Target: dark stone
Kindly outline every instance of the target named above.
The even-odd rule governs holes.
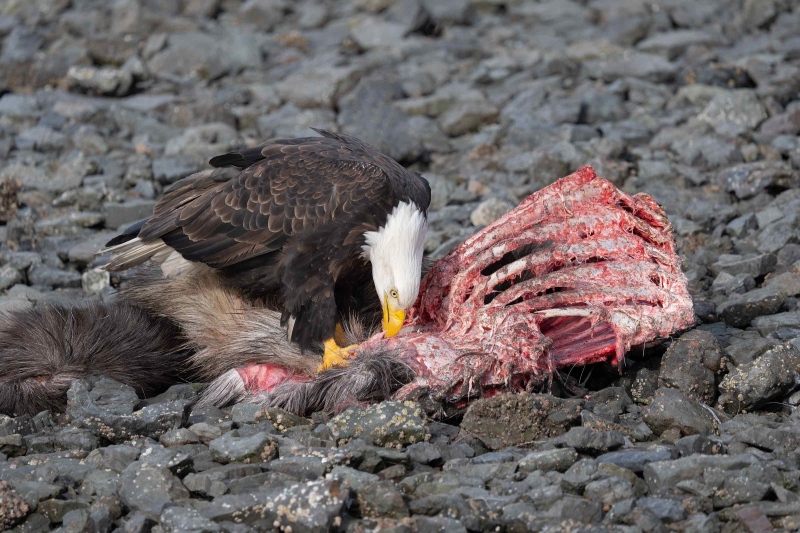
[[[641,473],[648,463],[659,461],[667,461],[675,458],[675,453],[669,449],[645,450],[630,449],[611,452],[598,456],[596,460],[598,464],[607,463],[611,463],[630,470],[635,473]]]
[[[543,394],[523,394],[505,394],[475,401],[469,407],[462,422],[462,428],[494,449],[530,442],[544,438],[553,437],[563,434],[573,425],[579,422],[580,412],[583,402],[579,400],[566,400]]]
[[[165,533],[174,533],[190,531],[194,533],[214,533],[223,531],[223,528],[218,524],[202,516],[199,512],[194,509],[185,507],[172,506],[165,509],[162,513],[159,522],[162,528]]]
[[[336,441],[341,444],[355,438],[360,438],[374,445],[397,447],[425,441],[429,436],[427,427],[422,417],[420,406],[412,402],[402,402],[388,401],[366,408],[351,408],[330,420],[327,425]]]
[[[179,427],[186,421],[190,400],[181,400],[148,406],[134,413],[134,405],[139,401],[131,387],[102,378],[93,383],[82,380],[74,381],[67,393],[68,404],[67,413],[74,423],[112,442],[121,442],[142,437],[149,437],[157,439],[166,431]],[[98,394],[98,387],[104,389],[113,388],[116,393],[109,398]]]
[[[709,409],[705,408],[699,403],[677,390],[669,388],[661,388],[656,391],[653,403],[643,412],[643,419],[654,432],[659,434],[670,429],[677,429],[683,434],[713,434],[716,430],[716,422]]]
[[[290,526],[295,533],[324,533],[330,530],[335,523],[339,523],[345,504],[350,498],[349,489],[345,488],[340,481],[325,480],[305,483],[296,483],[281,487],[266,487],[256,492],[244,494],[222,496],[214,499],[209,508],[200,511],[203,515],[216,522],[230,521],[247,524],[257,529],[266,529]]]
[[[268,461],[275,457],[277,450],[277,446],[273,437],[264,432],[258,433],[249,437],[239,437],[238,432],[234,430],[210,442],[209,447],[213,460],[225,464],[232,462],[255,463]]]
[[[723,170],[718,174],[718,181],[722,187],[735,194],[738,198],[745,199],[752,197],[770,188],[788,188],[797,187],[800,182],[800,171],[792,169],[788,163],[781,161],[760,161],[756,162],[740,164]]]
[[[114,229],[118,228],[124,224],[132,223],[150,216],[153,214],[153,209],[156,203],[154,200],[140,199],[132,199],[124,202],[107,202],[103,204],[103,211],[105,215],[105,223],[106,227]]]
[[[329,468],[320,457],[282,457],[269,462],[269,471],[282,473],[301,481],[311,481],[323,477]]]
[[[768,350],[752,362],[743,364],[730,370],[729,374],[722,380],[719,387],[721,394],[718,400],[718,407],[730,413],[734,413],[761,405],[776,398],[780,398],[789,393],[800,379],[800,349],[789,343],[784,343]]]
[[[362,489],[357,491],[357,496],[356,501],[361,516],[377,518],[389,518],[400,519],[409,516],[409,512],[402,494],[398,489],[396,484],[390,481],[378,481],[365,484]]]
[[[122,502],[129,508],[153,519],[157,520],[165,506],[174,500],[189,497],[189,493],[175,476],[167,469],[156,465],[139,462],[134,462],[123,471],[120,476],[119,496]]]
[[[749,326],[752,321],[759,316],[770,315],[777,313],[786,301],[786,295],[780,288],[773,286],[753,290],[741,295],[735,295],[719,307],[718,311],[725,323],[733,327],[742,328]]]
[[[369,140],[370,144],[380,151],[399,161],[413,161],[420,158],[424,153],[424,146],[420,139],[412,135],[410,128],[411,117],[393,105],[392,101],[402,96],[402,88],[400,84],[385,80],[363,79],[339,104],[338,121],[345,133],[353,134]],[[423,117],[415,117],[422,120],[431,120]]]
[[[590,454],[604,452],[619,448],[625,444],[625,439],[623,435],[620,431],[594,431],[585,427],[573,427],[565,434],[553,440],[554,442],[576,450],[580,453],[588,453]]]
[[[714,335],[706,331],[694,330],[683,335],[668,348],[662,359],[659,377],[659,386],[675,388],[694,400],[704,403],[710,403],[714,401],[716,390],[715,385],[717,376],[721,370],[722,351],[719,344]]]
[[[30,507],[6,481],[0,481],[0,527],[4,530],[9,530],[18,523],[21,522],[30,511]]]
[[[518,467],[521,472],[528,472],[539,471],[546,472],[553,471],[564,472],[572,466],[577,461],[578,456],[574,448],[561,448],[559,449],[545,450],[528,454],[519,461]]]
[[[666,523],[672,523],[682,521],[686,516],[686,512],[679,501],[667,499],[655,498],[640,498],[637,502],[637,507],[651,513],[661,520]]]

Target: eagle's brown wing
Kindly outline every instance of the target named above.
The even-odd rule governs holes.
[[[257,156],[251,149],[245,156],[254,162],[233,177],[215,184],[211,175],[202,184],[192,181],[172,187],[157,205],[152,216],[142,227],[138,236],[145,243],[160,238],[188,260],[201,262],[216,268],[223,268],[281,248],[290,236],[327,222],[347,223],[356,221],[365,209],[385,201],[392,191],[389,177],[381,167],[363,159],[359,148],[335,143],[325,138],[305,138],[270,143],[261,147]],[[222,156],[216,162],[235,164],[238,160],[235,154]]]

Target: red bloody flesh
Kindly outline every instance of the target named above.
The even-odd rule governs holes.
[[[556,369],[604,361],[620,364],[629,349],[691,326],[694,319],[693,306],[675,247],[673,230],[660,206],[647,194],[627,195],[586,166],[526,198],[517,208],[481,230],[436,263],[423,280],[418,301],[408,315],[406,327],[391,340],[377,334],[360,345],[356,355],[390,350],[416,372],[416,379],[396,392],[397,399],[412,398],[422,390],[437,400],[455,403],[502,390],[517,390],[542,381]]]

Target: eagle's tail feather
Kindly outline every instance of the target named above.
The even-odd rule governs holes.
[[[112,254],[111,261],[102,267],[108,271],[121,271],[129,269],[143,263],[157,254],[168,250],[167,245],[160,239],[152,242],[146,243],[137,237],[127,241],[101,249],[98,253],[100,255],[108,253]]]
[[[152,317],[140,308],[124,302],[90,304],[72,307],[46,306],[0,315],[0,412],[32,415],[46,409],[57,412],[64,409],[66,392],[73,380],[93,375],[104,375],[134,387],[140,395],[154,394],[177,382],[186,367],[187,355],[182,348],[182,340],[176,328],[168,322]]]

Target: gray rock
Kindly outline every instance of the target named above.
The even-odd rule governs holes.
[[[579,452],[592,454],[617,449],[625,444],[625,439],[622,433],[616,430],[608,431],[595,431],[586,427],[572,427],[568,432],[553,441],[559,444],[562,444]]]
[[[407,455],[410,460],[417,463],[434,466],[439,466],[443,461],[440,449],[436,446],[428,442],[418,442],[408,447],[407,451]]]
[[[752,362],[743,364],[732,369],[722,381],[719,387],[721,394],[718,400],[718,407],[730,413],[738,412],[744,409],[750,409],[776,398],[780,398],[790,392],[800,378],[800,349],[789,343],[784,343],[768,350]]]
[[[775,341],[763,338],[757,334],[743,339],[732,341],[724,350],[725,355],[737,366],[751,362],[775,345]]]
[[[359,47],[365,50],[382,47],[390,47],[395,49],[403,45],[404,36],[408,28],[403,24],[382,20],[377,17],[365,17],[359,21],[353,29],[352,35]]]
[[[239,437],[237,431],[232,431],[208,443],[212,458],[216,461],[225,464],[232,462],[255,463],[268,461],[275,457],[277,448],[274,438],[265,432],[258,433],[249,437]]]
[[[193,458],[186,452],[186,448],[168,448],[158,445],[152,445],[145,448],[139,456],[138,461],[142,463],[155,465],[161,468],[166,468],[175,475],[182,477],[193,468]]]
[[[155,73],[212,80],[231,72],[237,72],[243,68],[260,63],[261,57],[259,38],[256,34],[241,31],[222,37],[203,32],[174,33],[168,36],[166,48],[149,59],[147,67]]]
[[[644,450],[629,449],[611,452],[598,456],[596,460],[598,464],[609,463],[625,468],[637,474],[642,472],[645,465],[653,462],[662,461],[667,461],[674,458],[674,453],[668,449]]]
[[[645,510],[651,513],[659,519],[666,523],[672,523],[682,521],[686,516],[686,512],[680,502],[676,500],[645,497],[647,498],[641,498],[636,502],[639,509]]]
[[[413,402],[402,402],[388,401],[366,408],[351,408],[333,418],[327,425],[338,443],[343,443],[359,437],[372,445],[401,448],[403,446],[425,441],[430,437],[419,405]]]
[[[117,472],[102,470],[96,470],[88,474],[83,481],[80,488],[81,494],[85,496],[110,497],[116,497],[119,489],[119,482],[120,476]]]
[[[766,226],[759,234],[758,237],[757,247],[758,251],[765,253],[774,253],[780,251],[783,247],[792,242],[797,241],[800,236],[800,231],[796,226],[795,222],[791,220],[782,220]]]
[[[364,472],[347,466],[335,466],[327,476],[327,479],[339,480],[347,483],[349,487],[358,492],[362,491],[367,485],[380,481],[380,478],[376,475],[368,472]]]
[[[395,483],[390,481],[380,481],[367,484],[363,488],[357,492],[356,502],[361,516],[369,518],[383,518],[400,519],[409,516],[409,511],[402,494]]]
[[[679,29],[679,30],[655,33],[637,44],[637,48],[643,52],[660,54],[664,55],[671,60],[682,54],[686,49],[692,46],[705,46],[712,47],[724,44],[724,39],[720,36],[703,31],[691,29]]]
[[[56,445],[59,449],[66,450],[77,450],[89,452],[98,447],[98,438],[91,432],[84,429],[70,427],[66,427],[56,433],[55,438]]]
[[[721,254],[716,262],[710,266],[711,273],[716,276],[723,272],[735,276],[741,274],[748,274],[754,278],[760,277],[772,272],[777,264],[777,255],[769,253],[767,254],[751,254],[745,255],[725,254]]]
[[[345,67],[314,65],[310,65],[289,76],[278,85],[278,92],[281,97],[300,108],[314,108],[321,107],[334,108],[342,97],[354,87],[360,76],[360,72],[352,67]]]
[[[49,499],[39,503],[37,512],[44,516],[52,523],[59,523],[63,522],[65,516],[72,511],[86,509],[90,506],[85,502],[77,500],[71,500]]]
[[[450,136],[458,136],[478,130],[482,126],[493,123],[497,121],[499,110],[491,103],[484,101],[470,100],[458,101],[439,117],[438,123],[441,129]]]
[[[22,281],[22,275],[19,270],[8,264],[0,267],[0,290],[4,290]]]
[[[281,457],[270,462],[269,467],[269,471],[282,473],[301,481],[311,481],[323,478],[329,469],[329,464],[324,463],[322,458],[305,456],[298,457]]]
[[[467,531],[464,525],[455,519],[442,516],[424,516],[414,515],[411,519],[413,529],[410,531],[415,531],[419,533],[466,533]]]
[[[199,438],[199,439],[203,444],[207,444],[223,435],[223,431],[222,427],[216,425],[212,425],[205,422],[199,422],[199,423],[191,425],[188,429]]]
[[[716,338],[709,332],[698,330],[694,330],[683,335],[667,349],[662,360],[659,378],[659,386],[677,389],[691,398],[702,403],[712,403],[715,397],[716,376],[721,370],[722,350]]]
[[[10,457],[25,455],[27,451],[26,449],[26,445],[21,434],[11,434],[13,435],[0,436],[0,452]]]
[[[198,436],[186,428],[175,428],[177,429],[170,430],[166,432],[159,437],[159,442],[166,447],[176,446],[180,446],[199,442]]]
[[[753,455],[747,454],[739,455],[695,455],[670,461],[662,461],[650,463],[645,466],[643,471],[644,479],[647,484],[651,494],[657,494],[675,487],[680,481],[700,479],[705,469],[715,469],[728,472],[741,469],[759,462]]]
[[[105,270],[98,269],[86,270],[81,276],[81,285],[85,293],[96,294],[101,293],[110,286],[110,273]]]
[[[176,157],[166,157],[154,159],[152,163],[152,172],[154,178],[163,184],[170,184],[195,172],[200,170],[200,166],[196,160],[181,156]]]
[[[70,89],[97,95],[110,96],[125,96],[132,91],[134,80],[133,75],[129,70],[107,67],[85,67],[73,66],[68,69],[66,80],[67,84]]]
[[[677,65],[658,55],[639,52],[630,52],[625,55],[601,61],[597,60],[588,61],[582,65],[591,77],[598,78],[608,82],[629,76],[655,82],[668,82],[676,76],[678,69]]]
[[[652,430],[658,434],[670,429],[677,429],[683,434],[711,434],[716,432],[716,421],[710,412],[699,403],[686,396],[680,391],[669,388],[661,388],[656,391],[653,402],[643,413],[643,419]]]
[[[644,405],[649,405],[652,401],[658,386],[658,382],[659,376],[658,372],[646,368],[642,368],[637,371],[631,386],[631,396],[636,403]]]
[[[165,533],[190,531],[196,533],[214,533],[223,531],[222,527],[218,524],[202,516],[199,512],[191,508],[174,506],[164,509],[159,520],[162,529]]]
[[[129,445],[111,445],[94,450],[86,457],[85,462],[90,465],[98,469],[105,469],[117,472],[121,472],[139,458],[140,450],[133,446]]]
[[[425,149],[421,139],[410,131],[412,123],[411,117],[391,103],[402,95],[402,89],[399,83],[369,78],[361,81],[339,104],[338,122],[345,133],[349,133],[369,140],[370,144],[380,151],[397,160],[404,161],[416,160],[424,153]],[[431,120],[423,117],[413,117],[418,121],[426,122]]]
[[[757,223],[755,215],[752,213],[746,213],[730,221],[726,226],[726,232],[730,235],[736,237],[742,237],[746,235],[757,227]]]
[[[54,288],[81,288],[81,275],[77,272],[52,268],[45,266],[37,266],[28,271],[28,278],[31,284],[39,286]]]
[[[325,480],[306,483],[297,483],[282,487],[266,487],[257,492],[235,495],[227,495],[215,498],[209,507],[201,512],[207,517],[216,522],[229,521],[251,525],[258,528],[285,527],[290,526],[295,533],[323,533],[329,531],[335,523],[339,523],[345,504],[350,498],[349,490],[338,481]]]
[[[784,329],[794,330],[800,328],[800,311],[795,311],[791,312],[786,312],[768,316],[759,317],[753,320],[752,326],[756,328],[760,334],[767,335],[778,332]]]
[[[311,425],[311,421],[306,418],[298,416],[287,411],[276,407],[262,407],[260,411],[256,417],[255,422],[265,420],[271,423],[278,431],[285,432],[292,428]]]
[[[102,377],[92,385],[83,380],[74,381],[67,393],[67,412],[71,420],[77,425],[91,431],[96,435],[115,443],[146,436],[157,439],[165,432],[181,426],[186,419],[189,401],[181,400],[148,406],[134,413],[134,405],[138,402],[138,398],[132,388]],[[101,395],[99,391],[111,391],[115,393],[109,397]]]
[[[262,470],[259,464],[250,464],[232,463],[224,466],[216,466],[197,473],[190,473],[183,478],[183,483],[186,488],[194,493],[209,497],[217,497],[225,494],[228,490],[228,485],[231,481],[261,474]]]
[[[746,89],[739,89],[727,91],[718,91],[699,116],[700,120],[709,124],[719,135],[733,137],[753,130],[768,117],[767,112],[754,90]]]
[[[528,454],[519,461],[518,467],[521,472],[529,473],[536,471],[549,472],[551,471],[564,472],[572,466],[577,461],[578,457],[575,449],[569,448],[561,448],[559,449],[545,450]]]
[[[736,274],[735,276],[723,271],[719,273],[713,282],[711,288],[713,292],[729,295],[736,294],[742,294],[755,288],[756,283],[752,275],[745,273]]]
[[[772,23],[778,15],[778,7],[775,2],[769,0],[763,1],[745,0],[741,13],[741,22],[744,27],[750,29],[756,29],[765,27]]]
[[[728,191],[733,192],[739,199],[747,199],[769,188],[776,187],[787,188],[796,187],[800,182],[800,171],[791,168],[791,165],[783,161],[758,161],[738,165],[721,170],[717,177],[718,183]]]
[[[740,295],[736,295],[719,306],[717,311],[727,324],[733,327],[743,328],[749,326],[754,319],[761,316],[774,314],[778,312],[786,301],[786,294],[775,286],[752,290]]]
[[[257,120],[257,129],[262,138],[289,137],[301,137],[317,135],[314,131],[310,130],[311,126],[331,130],[336,130],[336,115],[331,109],[323,108],[300,109],[291,102],[266,115],[260,116]]]
[[[582,401],[576,400],[565,400],[542,394],[505,394],[473,402],[468,409],[462,422],[462,428],[485,443],[492,449],[529,442],[543,438],[559,436],[564,433],[579,420]]]
[[[39,106],[35,96],[22,94],[6,93],[0,97],[0,115],[3,115],[16,118],[25,117],[30,117],[34,116],[40,112]]]
[[[105,221],[106,227],[115,229],[125,224],[131,223],[148,217],[153,214],[153,209],[156,203],[154,200],[138,199],[134,199],[123,202],[106,202],[103,206],[103,211],[105,215]]]
[[[484,226],[493,222],[511,210],[515,207],[508,202],[495,198],[490,198],[483,201],[474,209],[470,215],[470,220],[473,225],[478,226]]]
[[[756,502],[762,500],[771,490],[770,484],[751,477],[748,473],[748,469],[744,469],[735,475],[730,475],[726,476],[721,487],[714,493],[713,502],[715,507],[729,507],[735,504],[750,503]]]
[[[590,482],[585,487],[583,496],[589,500],[594,502],[598,502],[604,506],[611,506],[618,502],[634,497],[634,490],[631,482],[626,479],[616,476],[612,476],[606,478]]]
[[[34,126],[21,132],[16,139],[16,144],[19,149],[23,149],[43,151],[55,151],[61,149],[66,145],[67,139],[65,135],[47,126]]]
[[[167,469],[151,464],[134,462],[121,473],[120,480],[119,496],[121,501],[132,510],[137,511],[155,520],[160,516],[166,505],[175,500],[188,497],[189,493],[175,476]]]

